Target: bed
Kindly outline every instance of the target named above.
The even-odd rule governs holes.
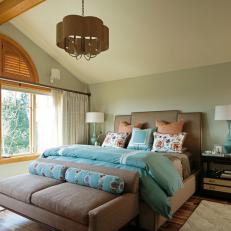
[[[177,110],[173,110],[169,111],[161,111],[139,112],[134,112],[129,115],[118,115],[115,117],[114,130],[117,132],[120,121],[125,121],[134,125],[140,123],[144,123],[146,128],[150,128],[155,127],[155,120],[161,120],[171,122],[182,120],[184,121],[184,131],[187,132],[187,137],[184,144],[190,154],[189,159],[191,167],[191,171],[189,175],[184,177],[183,188],[178,191],[174,196],[170,198],[171,202],[172,212],[174,213],[196,192],[197,177],[200,167],[200,157],[202,142],[202,113],[198,112],[183,113]],[[168,219],[154,212],[147,203],[141,201],[140,206],[140,223],[141,227],[151,231],[157,230]]]
[[[114,131],[117,132],[120,123],[125,121],[134,125],[140,123],[144,124],[144,128],[154,128],[156,120],[160,120],[168,122],[172,122],[180,120],[184,120],[184,132],[187,132],[187,137],[184,143],[184,147],[186,148],[186,152],[182,154],[163,153],[154,155],[150,155],[152,163],[148,167],[148,168],[153,167],[153,170],[158,167],[156,163],[158,161],[162,161],[162,155],[166,157],[171,161],[170,166],[167,161],[161,168],[165,171],[171,170],[172,166],[176,170],[183,179],[183,187],[179,190],[179,180],[173,171],[169,178],[165,192],[168,191],[167,196],[163,195],[162,188],[160,189],[156,183],[159,179],[152,180],[152,176],[148,178],[148,183],[143,183],[140,189],[141,200],[140,203],[140,213],[139,217],[141,227],[151,231],[157,230],[175,211],[189,198],[196,192],[196,180],[200,165],[201,141],[202,124],[201,123],[201,113],[197,112],[189,113],[185,113],[175,110],[169,111],[134,112],[129,115],[119,115],[115,116],[114,127]],[[147,153],[143,152],[135,153],[135,155],[126,150],[117,150],[91,146],[81,146],[75,146],[59,147],[44,152],[43,158],[49,161],[58,161],[77,162],[81,164],[94,165],[94,166],[112,168],[120,168],[139,172],[143,165],[145,166],[150,163],[145,162]],[[121,159],[125,154],[127,163],[120,164]],[[170,189],[168,184],[171,184],[171,180],[178,182],[178,185],[170,185]],[[142,155],[146,156],[144,158],[132,159],[133,156],[142,156]],[[146,180],[141,173],[140,176],[141,181],[145,182]],[[148,198],[150,192],[155,195]],[[158,173],[156,171],[153,175],[158,177]],[[169,202],[165,204],[165,200]]]

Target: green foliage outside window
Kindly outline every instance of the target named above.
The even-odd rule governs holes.
[[[13,154],[26,153],[30,152],[30,94],[28,93],[14,91],[6,90],[2,90],[2,146],[3,156],[9,156]]]

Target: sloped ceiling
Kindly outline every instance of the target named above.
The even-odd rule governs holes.
[[[62,20],[63,17],[69,14],[81,14],[81,0],[48,0],[11,21],[11,23],[64,66],[79,79],[87,83],[93,83],[146,75],[213,64],[231,61],[231,0],[110,0],[85,0],[85,14],[100,17],[110,29],[110,47],[108,51],[102,53],[89,62],[84,59],[77,61],[55,46],[56,28],[56,23]]]

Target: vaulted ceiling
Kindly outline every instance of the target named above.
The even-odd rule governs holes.
[[[69,14],[81,14],[81,0],[48,0],[16,18],[10,22],[70,71],[79,79],[87,83],[93,83],[146,75],[202,66],[231,61],[231,0],[110,0],[85,0],[85,14],[100,17],[110,29],[110,49],[100,54],[89,62],[83,59],[78,61],[71,57],[62,50],[56,47],[56,23],[62,20],[63,17]]]

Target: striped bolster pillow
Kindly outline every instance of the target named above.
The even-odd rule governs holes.
[[[59,180],[65,180],[65,173],[67,169],[68,168],[63,165],[50,163],[46,163],[37,161],[33,161],[35,162],[30,163],[28,169],[30,174],[37,175],[52,178]]]
[[[102,173],[91,171],[74,168],[68,168],[65,175],[65,180],[68,182],[93,188],[97,189],[114,194],[121,194],[124,190],[124,180],[118,176],[108,175]]]

